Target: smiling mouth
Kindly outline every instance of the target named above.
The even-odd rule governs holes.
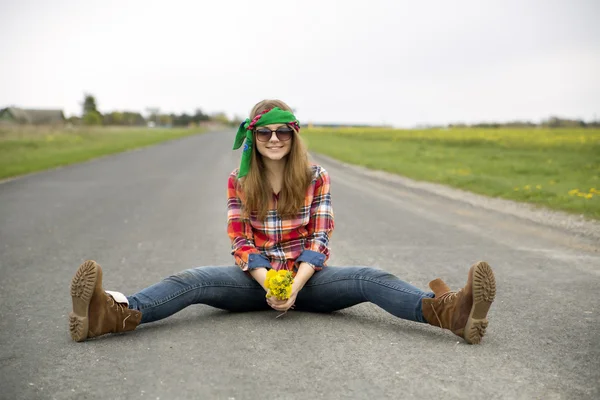
[[[278,147],[267,147],[267,149],[274,150],[281,149],[284,147],[282,146]]]

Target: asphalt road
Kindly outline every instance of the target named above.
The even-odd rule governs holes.
[[[192,306],[169,318],[121,335],[111,335],[81,343],[71,342],[68,331],[69,282],[80,262],[93,258],[103,266],[105,288],[130,294],[180,270],[200,265],[230,265],[232,261],[226,229],[226,181],[240,154],[231,150],[233,132],[201,135],[28,176],[0,184],[0,398],[5,399],[324,399],[484,398],[591,399],[600,396],[600,313],[597,291],[600,281],[600,251],[593,242],[559,231],[375,178],[315,156],[330,173],[337,228],[333,236],[331,265],[367,265],[386,269],[424,289],[430,280],[442,276],[452,288],[463,287],[470,264],[486,259],[496,272],[497,296],[489,315],[490,326],[481,346],[467,345],[449,332],[428,325],[399,320],[368,303],[335,313],[322,315],[295,312],[276,320],[276,311],[234,315],[202,305]]]

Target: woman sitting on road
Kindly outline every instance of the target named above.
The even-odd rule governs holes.
[[[273,309],[284,312],[292,308],[303,311],[330,312],[371,301],[391,314],[403,319],[426,323],[449,330],[473,344],[480,343],[488,323],[486,317],[495,295],[495,278],[488,263],[479,262],[469,269],[466,286],[454,293],[441,279],[432,280],[429,285],[433,292],[425,292],[389,273],[375,268],[325,266],[330,254],[329,241],[334,225],[328,174],[321,166],[309,163],[307,151],[300,137],[298,121],[286,104],[276,100],[266,100],[257,104],[246,121],[239,128],[233,149],[239,148],[245,142],[240,167],[230,174],[228,184],[228,234],[232,243],[232,251],[237,267],[200,267],[183,271],[127,297],[117,292],[105,291],[102,286],[102,270],[95,261],[87,261],[80,266],[70,284],[74,311],[70,315],[70,332],[73,340],[80,341],[108,333],[134,330],[140,323],[148,323],[165,318],[192,304],[204,304],[230,311],[252,311]],[[287,300],[265,297],[265,279],[269,269],[292,271],[294,278],[291,294]]]

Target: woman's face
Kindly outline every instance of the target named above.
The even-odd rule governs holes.
[[[256,144],[258,152],[264,157],[271,160],[276,161],[283,159],[291,151],[292,137],[294,133],[293,129],[285,124],[272,124],[260,127],[255,129],[254,134],[256,138]]]

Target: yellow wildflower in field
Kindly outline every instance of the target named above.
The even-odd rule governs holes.
[[[540,185],[536,185],[536,189],[542,189],[542,186]]]
[[[596,194],[600,194],[600,191],[596,190],[598,189],[592,188],[588,191],[591,193]]]
[[[572,189],[574,190],[570,190],[568,193],[570,196],[574,196],[578,194],[579,193],[579,189]]]
[[[514,191],[518,191],[521,189],[519,187],[515,187],[514,190]]]
[[[269,290],[266,295],[267,299],[274,295],[278,300],[287,300],[290,296],[292,292],[293,275],[292,275],[291,271],[285,270],[280,270],[278,271],[271,269],[267,273],[265,281],[265,288]]]
[[[524,188],[526,190],[530,190],[531,188],[531,186],[529,185],[525,185]]]

